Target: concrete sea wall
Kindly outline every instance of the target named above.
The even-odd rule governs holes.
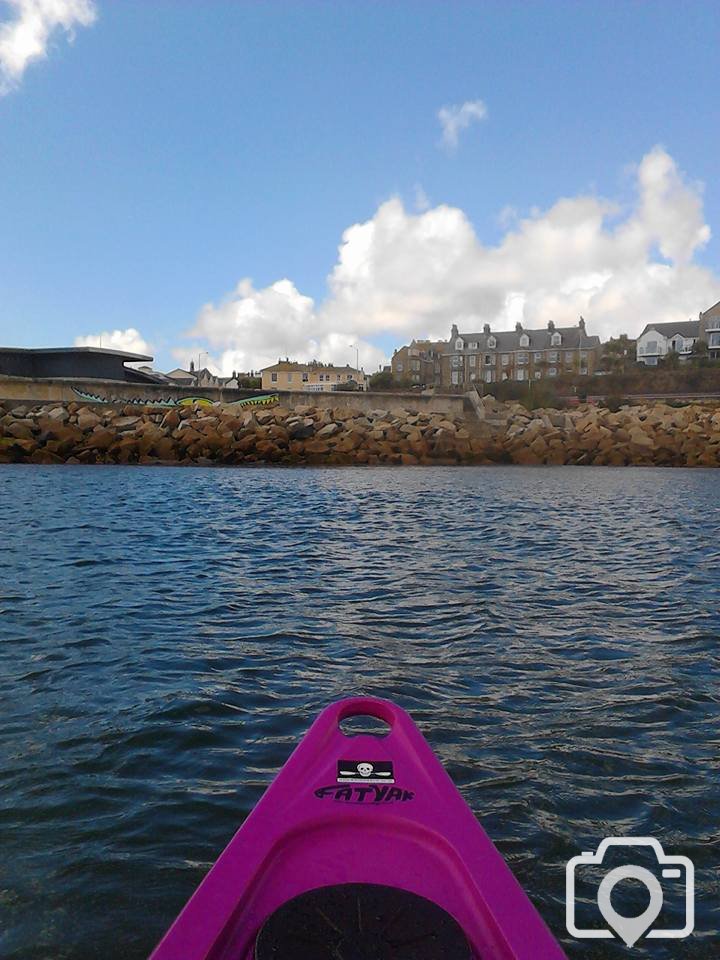
[[[471,403],[460,397],[436,398],[444,403],[435,410],[425,396],[382,404],[390,395],[283,395],[276,406],[244,409],[228,404],[198,405],[165,409],[150,406],[66,403],[19,404],[11,400],[0,405],[0,463],[83,464],[237,464],[260,463],[309,464],[474,464],[505,463],[531,464],[720,466],[720,406],[710,403],[674,408],[662,403],[623,407],[616,412],[583,404],[571,410],[526,410],[518,404],[501,404],[488,397]]]
[[[98,402],[131,403],[135,406],[154,403],[175,402],[185,398],[200,397],[222,404],[272,392],[267,390],[250,390],[213,387],[193,387],[161,384],[91,379],[63,378],[35,379],[0,375],[0,401],[16,401],[16,405],[35,405],[54,401],[61,403],[81,402],[90,403],[94,397]],[[298,404],[312,404],[319,407],[330,408],[343,404],[350,396],[356,408],[368,411],[377,407],[402,405],[405,400],[423,410],[461,415],[468,403],[462,395],[408,393],[356,392],[315,392],[288,391],[279,393],[284,406],[293,407]]]

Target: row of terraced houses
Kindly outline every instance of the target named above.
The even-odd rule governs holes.
[[[475,383],[489,384],[507,380],[524,381],[556,376],[565,372],[591,374],[599,364],[601,346],[599,336],[588,334],[582,317],[576,327],[556,327],[552,321],[543,329],[526,329],[519,322],[513,331],[493,331],[487,323],[481,332],[461,332],[454,324],[448,341],[414,341],[396,351],[391,362],[392,374],[397,381],[451,388],[470,387]]]
[[[572,373],[588,376],[600,368],[603,350],[599,337],[588,333],[582,316],[575,327],[557,327],[551,320],[544,329],[528,329],[518,322],[514,331],[495,331],[486,323],[481,332],[463,332],[453,324],[448,341],[415,340],[395,351],[390,366],[394,379],[400,383],[440,387],[445,389],[470,388],[475,384],[491,384],[507,380],[528,381]],[[720,301],[700,315],[698,320],[673,323],[648,323],[635,341],[627,341],[635,346],[637,362],[654,367],[671,353],[677,353],[681,362],[691,356],[698,341],[705,342],[710,359],[720,359]]]

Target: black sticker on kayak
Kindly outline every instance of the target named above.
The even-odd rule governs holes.
[[[379,783],[394,784],[393,766],[392,761],[361,761],[339,760],[337,768],[337,783]]]
[[[405,802],[414,799],[414,792],[386,784],[362,784],[348,785],[335,784],[328,786],[320,787],[313,792],[318,799],[330,799],[337,802],[372,805],[396,802]]]

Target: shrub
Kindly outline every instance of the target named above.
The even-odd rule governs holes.
[[[622,406],[627,404],[628,400],[615,395],[609,395],[599,404],[614,413],[619,411]]]

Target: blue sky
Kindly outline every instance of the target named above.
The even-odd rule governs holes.
[[[216,0],[54,0],[78,18],[72,35],[49,22],[40,55],[18,65],[16,27],[30,0],[0,4],[0,66],[4,62],[4,95],[0,97],[0,342],[22,346],[59,345],[119,332],[114,342],[148,347],[164,370],[204,350],[219,369],[248,369],[286,354],[347,362],[357,341],[369,369],[412,335],[446,336],[452,321],[463,325],[569,322],[582,311],[591,332],[636,334],[649,320],[687,319],[720,297],[720,232],[718,4],[644,3],[220,2]],[[443,144],[439,110],[482,102],[454,148]]]

